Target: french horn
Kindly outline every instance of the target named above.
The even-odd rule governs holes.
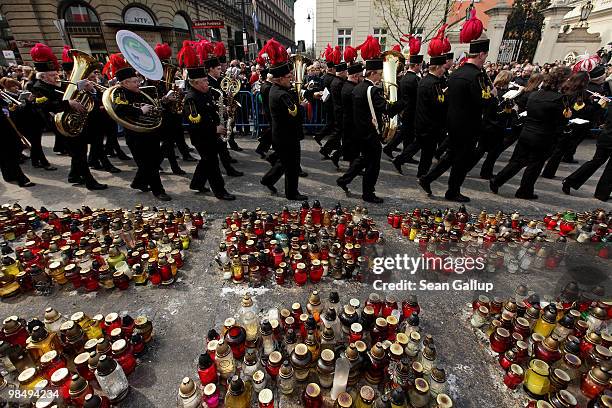
[[[145,133],[153,131],[160,127],[162,122],[162,111],[157,100],[153,97],[142,91],[138,93],[140,101],[131,105],[135,107],[139,108],[145,105],[150,105],[153,107],[148,114],[126,115],[117,112],[117,101],[122,99],[120,92],[122,92],[122,87],[119,85],[114,85],[106,90],[101,98],[105,109],[109,116],[120,125],[125,128],[138,133]]]

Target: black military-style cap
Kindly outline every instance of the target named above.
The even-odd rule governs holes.
[[[474,40],[470,42],[469,51],[470,54],[477,54],[481,52],[488,52],[489,50],[490,40],[488,39],[477,39],[479,40]]]
[[[205,68],[209,69],[214,68],[218,66],[220,66],[220,62],[218,58],[217,57],[213,57],[204,61],[204,64]]]
[[[194,80],[192,79],[197,79],[207,77],[207,72],[206,68],[202,67],[196,67],[192,68],[188,68],[187,70],[188,74],[188,78]]]
[[[127,67],[117,70],[114,77],[116,77],[118,81],[122,81],[137,76],[136,71],[131,67]]]
[[[349,66],[347,70],[349,75],[352,75],[363,71],[364,69],[363,64],[361,63],[356,63],[350,66]]]
[[[445,54],[444,54],[446,58],[447,62],[449,60],[454,60],[454,54],[453,52],[449,52]]]
[[[274,66],[270,67],[270,72],[274,78],[279,78],[284,76],[290,73],[292,69],[292,65],[287,62]]]
[[[429,64],[432,65],[443,65],[446,63],[447,59],[445,55],[441,55],[439,56],[431,56],[430,59]]]
[[[409,63],[412,64],[421,64],[423,61],[423,55],[418,54],[416,55],[410,55],[409,59]]]
[[[346,71],[348,67],[346,62],[342,62],[339,64],[335,65],[336,72],[341,72]]]
[[[365,60],[365,71],[382,70],[383,68],[383,60],[378,58],[376,59]]]
[[[56,71],[57,69],[53,62],[51,61],[48,61],[44,62],[34,62],[34,66],[35,70],[39,72],[43,72]]]

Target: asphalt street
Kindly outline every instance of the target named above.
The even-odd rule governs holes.
[[[270,165],[255,155],[256,140],[243,138],[237,140],[246,151],[232,154],[239,162],[235,168],[245,172],[245,177],[226,178],[227,189],[238,197],[234,202],[217,201],[211,193],[201,194],[189,191],[189,178],[165,173],[161,177],[166,190],[174,199],[168,203],[159,202],[149,193],[138,192],[128,187],[136,164],[111,159],[123,172],[116,174],[93,171],[97,180],[110,186],[108,190],[91,192],[80,186],[74,187],[66,182],[69,166],[69,158],[55,155],[51,152],[52,137],[45,137],[46,154],[59,171],[49,172],[23,165],[24,172],[38,185],[28,190],[0,182],[0,202],[46,207],[53,210],[87,205],[93,208],[132,207],[139,204],[206,211],[211,222],[209,228],[189,253],[188,265],[179,275],[179,281],[168,287],[132,287],[128,290],[82,294],[65,288],[47,297],[21,296],[0,303],[0,317],[16,314],[25,317],[41,316],[47,306],[52,306],[66,314],[81,310],[91,315],[113,311],[147,315],[153,322],[155,340],[129,379],[133,388],[128,398],[121,406],[137,408],[152,407],[168,408],[175,405],[178,385],[185,375],[197,379],[197,357],[205,348],[205,337],[209,328],[220,328],[224,320],[239,309],[241,296],[248,290],[262,310],[287,307],[296,300],[306,305],[309,292],[317,288],[325,298],[331,290],[340,291],[342,303],[348,303],[349,298],[356,297],[364,301],[373,289],[369,284],[334,282],[328,278],[318,285],[309,284],[303,288],[284,287],[268,282],[265,287],[255,288],[223,281],[213,262],[220,237],[221,220],[233,210],[262,208],[269,211],[280,211],[285,204],[297,209],[301,203],[288,201],[282,196],[271,196],[258,182]],[[418,294],[423,332],[432,334],[436,340],[439,364],[446,369],[450,394],[458,407],[496,407],[523,408],[526,399],[519,393],[508,392],[501,382],[501,375],[494,359],[466,322],[466,307],[474,292],[424,292]],[[556,180],[540,179],[536,185],[539,201],[526,201],[513,198],[519,181],[515,179],[500,189],[500,195],[490,194],[487,181],[478,179],[478,166],[467,178],[462,193],[472,198],[467,211],[517,211],[533,217],[569,209],[582,211],[611,206],[592,197],[601,170],[579,191],[568,197],[561,192],[561,179],[578,167],[562,163]],[[447,175],[431,185],[436,196],[428,198],[415,182],[416,166],[404,165],[404,177],[398,174],[384,156],[376,193],[386,201],[381,205],[365,205],[386,237],[389,251],[400,253],[417,253],[414,244],[406,242],[386,224],[386,213],[396,209],[407,210],[414,207],[445,208],[458,206],[444,200]],[[361,183],[359,178],[350,186],[354,196],[348,198],[334,182],[340,174],[329,161],[322,161],[315,142],[309,136],[303,143],[302,167],[310,176],[300,180],[300,191],[311,199],[319,199],[325,208],[339,202],[346,206],[364,205],[360,197]],[[594,153],[594,141],[586,141],[579,148],[576,157],[582,163]],[[503,289],[510,292],[515,285],[533,277],[512,278],[504,280]],[[506,163],[512,152],[512,148],[501,156],[496,172]],[[282,399],[282,407],[300,406],[296,399]],[[178,162],[191,176],[196,163]],[[282,193],[282,180],[277,186]],[[162,166],[169,171],[166,161]]]

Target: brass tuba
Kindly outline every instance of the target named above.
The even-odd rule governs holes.
[[[184,92],[179,87],[175,85],[175,76],[180,68],[177,66],[163,62],[163,76],[161,80],[163,83],[165,92],[173,91],[176,99],[172,101],[168,106],[170,112],[181,115],[183,111],[184,99]]]
[[[88,115],[93,109],[95,105],[91,95],[85,90],[78,90],[77,86],[77,82],[87,78],[93,71],[99,67],[99,62],[93,57],[81,51],[75,49],[71,49],[70,54],[74,60],[74,64],[69,81],[63,96],[63,100],[75,100],[83,105],[86,111],[82,113],[70,109],[63,112],[56,113],[54,117],[54,121],[59,132],[66,137],[76,137],[81,134],[86,123]]]
[[[398,98],[397,72],[402,68],[405,63],[405,58],[400,52],[394,51],[387,51],[382,54],[383,60],[383,71],[382,78],[384,94],[388,102],[393,103],[397,102]],[[383,144],[391,141],[397,131],[398,125],[398,115],[391,117],[383,114],[383,128],[381,136]]]
[[[294,67],[294,86],[298,96],[298,99],[300,103],[303,101],[302,92],[301,92],[304,85],[304,79],[306,74],[306,70],[307,66],[311,64],[311,60],[304,56],[299,54],[291,56],[290,60]]]
[[[123,127],[132,131],[140,133],[150,132],[160,127],[162,122],[162,110],[156,98],[149,95],[143,91],[138,93],[139,101],[131,105],[134,107],[139,108],[145,105],[152,105],[153,109],[146,115],[141,113],[135,116],[131,115],[123,115],[116,111],[117,102],[127,103],[121,94],[123,88],[119,85],[114,85],[106,90],[102,97],[102,102],[106,111],[113,120]],[[145,88],[153,88],[152,91],[154,91],[155,87],[142,87]]]

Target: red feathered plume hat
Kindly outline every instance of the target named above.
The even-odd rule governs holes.
[[[226,53],[226,49],[224,43],[221,41],[214,43],[214,53],[215,57],[219,60],[220,63],[225,63],[227,62]]]
[[[266,47],[266,51],[268,55],[271,65],[270,69],[270,73],[276,78],[282,77],[290,73],[293,67],[289,63],[289,56],[286,49],[277,41],[272,38],[267,42]]]
[[[489,39],[479,39],[484,29],[483,24],[476,16],[476,9],[472,9],[470,19],[464,23],[460,31],[460,43],[470,43],[469,54],[477,54],[481,52],[488,52],[489,48]]]
[[[201,65],[202,65],[207,69],[216,68],[214,67],[220,66],[220,62],[218,58],[214,55],[215,45],[211,42],[205,39],[202,39],[195,44],[196,52],[200,60]]]
[[[136,76],[135,70],[126,62],[121,53],[116,53],[111,55],[108,61],[103,68],[102,73],[104,75],[109,79],[116,77],[118,81],[121,81],[128,78]]]
[[[30,51],[30,54],[34,62],[34,66],[37,71],[40,72],[57,71],[59,67],[58,60],[49,46],[41,43],[37,43]]]
[[[448,50],[450,52],[450,43],[445,35],[445,29],[447,28],[447,24],[443,24],[441,28],[438,31],[435,37],[430,40],[428,48],[428,54],[430,57],[430,65],[442,65],[446,63]]]
[[[327,67],[329,68],[333,68],[335,64],[334,65],[333,56],[334,50],[328,42],[326,49],[323,52],[323,56],[326,62]]]
[[[363,64],[355,62],[358,56],[357,51],[354,47],[350,46],[346,46],[344,52],[344,60],[348,65],[347,70],[349,75],[355,74],[363,70]]]
[[[361,54],[362,59],[365,61],[365,70],[381,70],[383,67],[383,61],[380,57],[381,52],[379,43],[377,39],[371,35],[368,35],[365,41],[357,47]]]
[[[62,69],[65,71],[71,71],[73,68],[74,64],[73,59],[70,53],[70,48],[68,45],[64,45],[63,51],[62,54]]]
[[[341,62],[342,60],[342,52],[340,46],[336,46],[333,51],[332,56],[333,61],[334,63],[334,67],[336,70],[336,72],[341,72],[346,71],[348,66],[346,62]]]
[[[154,49],[154,50],[157,55],[162,61],[166,60],[170,60],[170,59],[172,55],[172,50],[170,46],[166,43],[157,43]]]
[[[201,64],[197,54],[196,53],[195,44],[193,41],[185,40],[181,49],[177,55],[177,60],[179,67],[186,68],[188,73],[188,79],[196,79],[206,77],[207,71]]]

